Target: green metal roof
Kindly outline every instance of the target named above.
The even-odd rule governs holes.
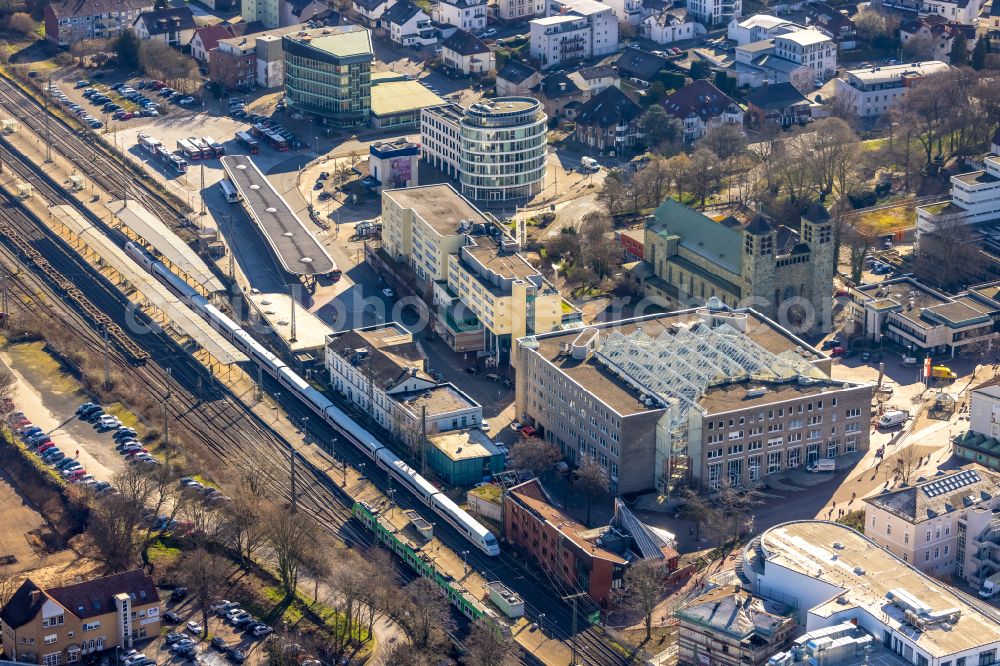
[[[721,224],[673,199],[668,199],[654,213],[655,220],[649,224],[659,236],[679,236],[681,247],[735,274],[741,274],[742,252],[742,236],[741,232]]]
[[[302,31],[306,34],[298,34],[286,35],[290,39],[305,44],[312,48],[340,58],[372,54],[373,50],[369,31],[359,26],[342,26],[338,27]]]

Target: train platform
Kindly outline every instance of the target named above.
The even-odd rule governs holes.
[[[199,345],[217,362],[223,365],[247,362],[248,358],[184,303],[162,283],[140,266],[102,231],[97,229],[74,208],[67,205],[58,205],[48,208],[56,230],[70,236],[69,243],[79,252],[88,249],[100,257],[104,265],[110,267],[126,282],[139,292],[144,300],[155,308],[167,320],[160,325],[174,327]]]
[[[255,164],[249,155],[228,155],[220,159],[228,177],[236,187],[249,214],[268,243],[271,250],[284,270],[290,274],[312,278],[330,274],[337,270],[336,264],[319,241]]]
[[[107,205],[118,225],[126,227],[123,231],[133,239],[141,243],[176,273],[180,273],[182,278],[201,286],[209,293],[224,291],[224,286],[195,251],[182,240],[162,221],[153,213],[136,201],[114,200]]]

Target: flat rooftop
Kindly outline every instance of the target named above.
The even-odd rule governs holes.
[[[242,196],[245,207],[268,243],[271,250],[285,271],[294,275],[316,276],[329,274],[338,267],[314,234],[306,226],[248,155],[226,155],[220,159],[228,176]]]
[[[828,42],[832,41],[830,37],[818,30],[814,29],[804,29],[779,35],[778,38],[788,40],[803,46],[808,46],[824,42]]]
[[[470,429],[449,431],[428,436],[428,440],[432,445],[454,461],[490,457],[501,454],[487,434],[478,428]]]
[[[952,176],[952,180],[971,186],[994,183],[1000,181],[1000,179],[986,171],[976,171]]]
[[[475,223],[490,224],[483,213],[462,196],[449,184],[429,185],[383,191],[383,197],[390,199],[403,208],[412,210],[442,236],[458,235],[459,223],[464,220],[471,220]]]
[[[361,55],[373,54],[370,32],[361,26],[350,25],[346,26],[326,27],[300,31],[284,35],[287,39],[305,44],[320,51],[342,58]]]
[[[515,252],[507,251],[501,251],[491,239],[485,238],[475,245],[467,245],[463,248],[468,252],[487,269],[493,271],[507,279],[523,279],[540,274],[538,270],[523,257]]]
[[[924,62],[882,66],[851,70],[847,70],[847,74],[856,78],[861,82],[865,84],[886,83],[900,80],[905,77],[924,76],[933,73],[950,69],[949,65],[940,61],[926,61]]]
[[[418,81],[399,77],[395,74],[390,78],[373,74],[371,90],[371,113],[377,117],[384,117],[404,113],[417,111],[424,108],[438,106],[444,103],[444,100]]]
[[[920,283],[907,278],[901,278],[896,280],[890,280],[879,283],[858,286],[856,290],[876,302],[888,299],[906,307],[912,297],[915,310],[945,304],[951,302],[948,298],[932,290]]]
[[[419,415],[425,407],[428,418],[434,415],[442,415],[478,407],[479,404],[451,384],[440,384],[431,388],[414,392],[394,394],[393,398],[398,402],[404,405],[414,413]]]
[[[710,413],[714,414],[809,397],[832,397],[861,388],[859,384],[851,384],[845,389],[842,382],[832,384],[821,382],[801,386],[798,382],[782,383],[764,383],[747,381],[710,388],[698,403]],[[748,388],[763,388],[767,391],[762,395],[747,395]]]
[[[270,327],[277,333],[293,352],[321,349],[325,347],[327,336],[333,333],[334,329],[322,321],[319,317],[297,302],[294,309],[295,341],[291,340],[292,318],[292,296],[280,293],[250,293],[249,298]]]
[[[628,415],[662,411],[658,405],[648,406],[639,401],[640,391],[593,356],[585,359],[576,359],[562,351],[563,343],[571,343],[582,333],[580,328],[534,336],[538,346],[535,351],[569,378],[596,396],[619,414]],[[679,325],[688,325],[703,321],[699,311],[689,310],[659,315],[639,321],[627,320],[589,327],[597,329],[602,340],[612,331],[627,335],[639,329],[653,339]],[[805,343],[753,312],[747,312],[747,327],[749,340],[765,350],[776,355],[802,347],[809,350]],[[744,395],[747,388],[763,384],[747,381],[730,383]],[[724,391],[719,404],[725,400],[726,385],[709,389],[703,398],[711,401],[713,392]],[[820,352],[812,350],[810,360],[814,363],[827,360]],[[772,391],[765,395],[765,401],[783,400]]]
[[[1000,641],[1000,624],[987,617],[943,584],[921,573],[872,541],[846,526],[833,522],[806,520],[771,527],[761,535],[761,544],[767,564],[774,564],[839,588],[841,592],[832,594],[829,600],[811,609],[811,613],[824,619],[856,607],[905,635],[921,650],[937,658],[975,649]],[[886,594],[893,589],[903,590],[936,611],[955,609],[962,611],[955,623],[944,623],[920,632],[904,624],[903,611],[891,603]],[[833,549],[835,542],[843,545],[843,549]]]

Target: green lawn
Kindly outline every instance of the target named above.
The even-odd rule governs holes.
[[[901,230],[912,228],[916,223],[916,210],[914,204],[904,204],[895,207],[878,210],[856,216],[852,220],[853,225],[860,228],[871,229],[873,233],[882,234],[892,233]]]

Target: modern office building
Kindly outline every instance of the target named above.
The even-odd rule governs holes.
[[[835,80],[835,95],[843,100],[848,100],[853,111],[861,118],[870,118],[877,117],[895,107],[911,87],[918,84],[920,78],[927,75],[948,70],[950,65],[939,61],[928,61],[924,62],[881,66],[846,71],[842,77]]]
[[[447,105],[423,110],[421,118],[421,140],[424,158],[433,165],[459,181],[462,194],[476,200],[491,202],[526,200],[540,193],[544,185],[547,160],[547,117],[539,101],[529,97],[501,97],[477,102],[465,109],[456,105]]]
[[[760,212],[745,224],[730,218],[718,221],[669,198],[648,218],[645,228],[644,261],[625,266],[633,289],[644,297],[665,307],[680,309],[703,303],[714,296],[729,307],[752,306],[755,310],[791,329],[824,332],[832,328],[832,284],[834,269],[832,221],[823,206],[813,206],[803,215],[798,230],[778,224]]]
[[[351,25],[300,31],[282,37],[285,63],[285,88],[288,107],[319,118],[323,123],[339,127],[350,127],[364,124],[368,119],[371,107],[371,65],[374,58],[370,32],[363,27]]]
[[[951,201],[942,203],[917,206],[917,235],[937,230],[948,224],[974,224],[1000,220],[1000,157],[993,156],[983,159],[985,169],[951,176]]]
[[[558,291],[517,250],[514,240],[500,231],[486,216],[446,183],[412,188],[383,191],[382,253],[389,260],[409,267],[419,288],[430,287],[434,304],[433,325],[436,332],[456,351],[488,351],[499,364],[510,356],[513,339],[536,332],[548,332],[579,321],[580,312],[563,301]]]
[[[689,666],[708,664],[715,666],[766,666],[770,657],[786,647],[796,626],[789,607],[754,595],[738,586],[721,586],[707,592],[686,603],[673,614],[678,619],[678,664]]]
[[[933,289],[908,276],[850,288],[851,300],[849,311],[855,334],[862,334],[877,343],[884,337],[909,350],[912,355],[922,360],[926,356],[954,355],[966,348],[974,348],[993,339],[997,324],[1000,320],[1000,301],[991,298],[982,290],[974,287],[954,296]]]
[[[123,655],[136,641],[159,636],[161,621],[160,598],[154,581],[140,569],[68,585],[44,588],[28,577],[13,593],[0,611],[0,630],[2,634],[4,655],[13,662],[52,666],[89,660],[91,655],[121,648]]]
[[[969,557],[987,560],[977,547],[970,547],[968,539],[980,536],[981,529],[971,533],[966,529],[969,512],[978,506],[990,513],[1000,506],[1000,475],[977,464],[969,464],[961,469],[942,471],[928,478],[921,477],[910,485],[865,498],[865,534],[874,541],[919,570],[935,576],[955,575],[961,578],[978,573],[979,565],[970,566]],[[1000,569],[1000,562],[996,562],[987,576]]]
[[[756,594],[795,607],[799,624],[809,632],[848,625],[850,630],[863,629],[874,641],[906,663],[922,666],[973,666],[995,664],[1000,648],[1000,624],[954,592],[950,587],[916,569],[869,538],[844,525],[832,522],[803,520],[770,527],[745,548],[737,569],[747,587]],[[850,664],[865,663],[864,654],[859,654]]]
[[[872,386],[835,381],[830,377],[830,360],[792,333],[752,310],[729,310],[712,298],[708,307],[598,324],[581,329],[528,336],[518,340],[515,415],[519,421],[534,426],[545,440],[556,444],[567,460],[577,463],[586,458],[596,459],[606,470],[617,494],[655,489],[661,493],[673,492],[682,485],[708,492],[718,489],[724,480],[736,486],[761,481],[767,475],[816,461],[868,449]]]

